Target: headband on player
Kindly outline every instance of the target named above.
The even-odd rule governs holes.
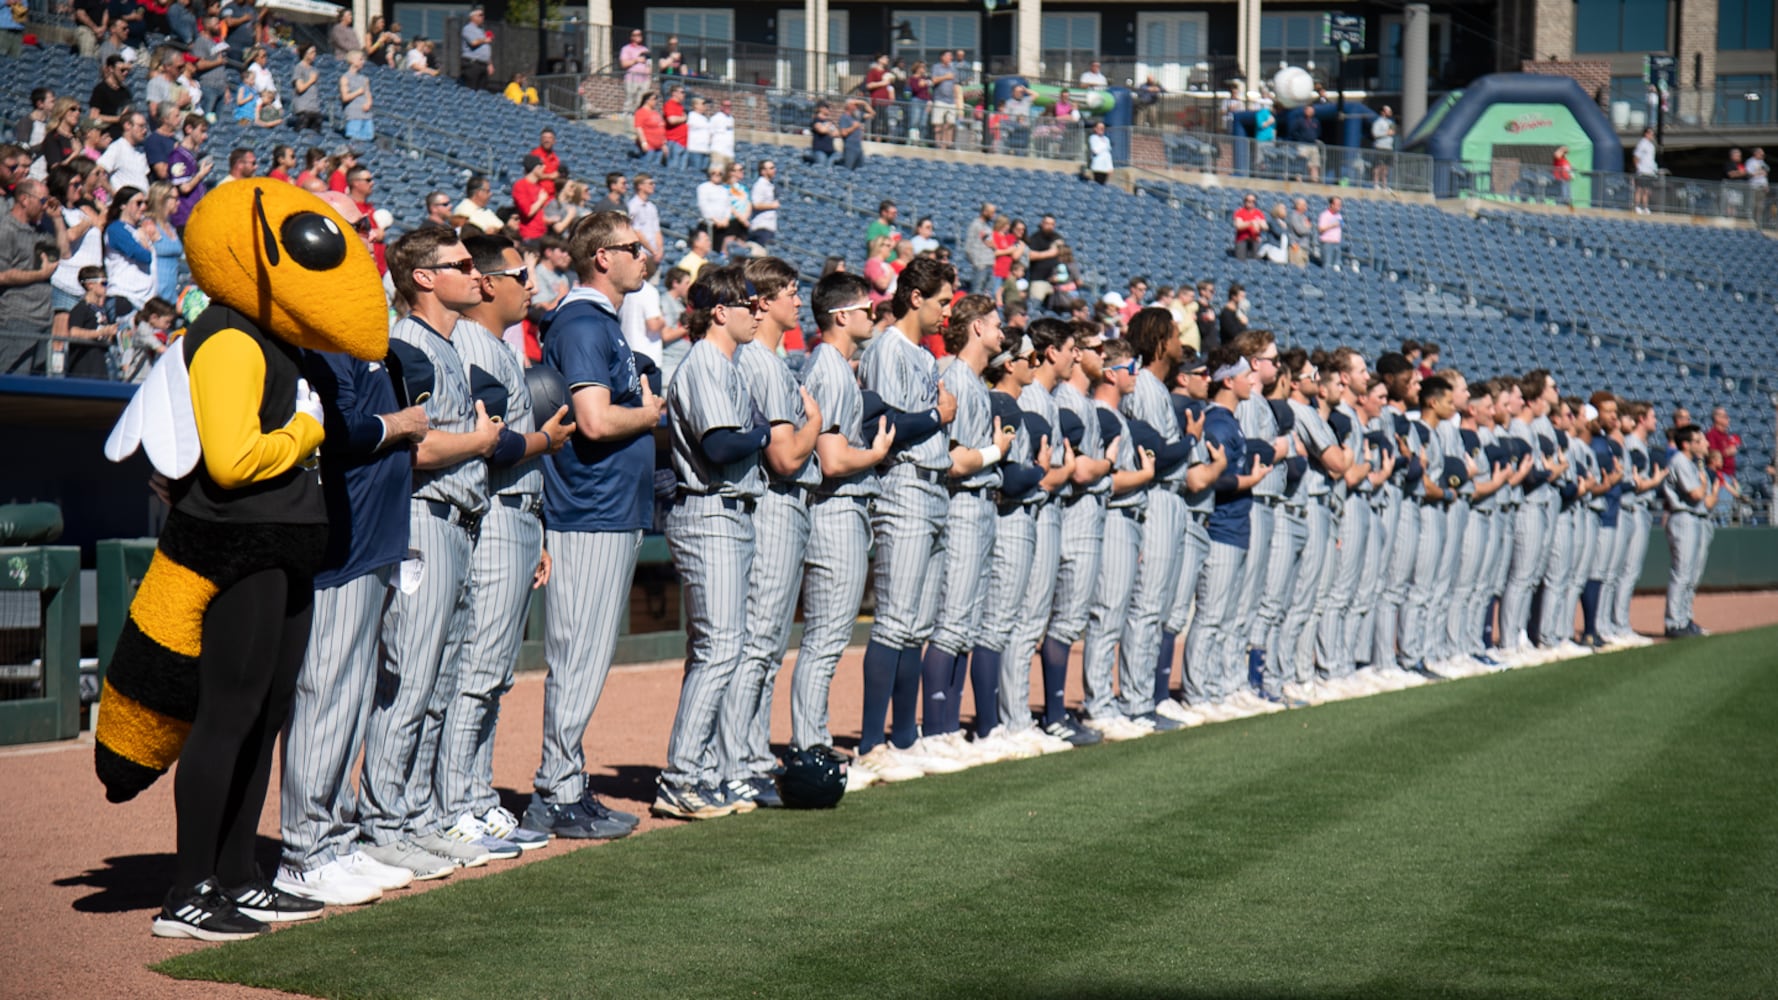
[[[1240,376],[1249,373],[1251,368],[1247,360],[1243,358],[1235,363],[1216,370],[1212,375],[1212,381],[1220,382],[1226,379]]]

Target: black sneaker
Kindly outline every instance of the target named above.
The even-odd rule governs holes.
[[[152,933],[156,937],[193,939],[205,941],[226,941],[252,938],[269,930],[265,923],[242,913],[213,879],[207,879],[185,893],[175,888],[169,891],[160,914],[153,920]]]
[[[321,901],[296,895],[278,888],[262,876],[249,883],[225,890],[227,896],[233,900],[240,913],[249,918],[267,923],[300,921],[320,916],[325,906]]]
[[[1095,745],[1103,741],[1103,736],[1098,732],[1080,724],[1070,712],[1055,721],[1041,727],[1046,734],[1065,741],[1077,747]]]

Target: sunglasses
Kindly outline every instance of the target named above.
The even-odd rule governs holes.
[[[513,268],[481,272],[484,277],[512,277],[521,287],[530,281],[530,267]]]
[[[429,270],[433,271],[452,270],[467,275],[475,271],[476,267],[472,258],[467,257],[460,260],[447,262],[441,262],[430,265],[421,265],[415,269],[421,270]]]
[[[647,245],[639,240],[631,243],[605,246],[599,249],[628,253],[640,259],[646,258],[651,255]]]
[[[1140,366],[1136,360],[1132,359],[1129,361],[1105,367],[1105,371],[1110,372],[1125,372],[1134,375]]]
[[[354,230],[361,234],[367,234],[373,231],[375,227],[375,223],[373,218],[369,216],[361,216],[353,225]]]
[[[828,315],[835,316],[854,311],[863,312],[868,312],[872,307],[868,302],[844,306],[828,310]]]

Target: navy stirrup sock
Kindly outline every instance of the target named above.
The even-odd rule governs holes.
[[[917,740],[919,733],[916,717],[920,699],[921,663],[921,650],[917,647],[899,650],[892,697],[891,743],[898,749],[906,749]]]
[[[1162,630],[1159,653],[1155,667],[1155,679],[1153,698],[1156,705],[1171,698],[1170,690],[1173,658],[1177,643],[1177,633]]]
[[[1066,712],[1065,687],[1070,645],[1046,637],[1041,650],[1041,662],[1045,704],[1043,723],[1047,724],[1060,720]]]
[[[949,733],[961,731],[961,702],[964,689],[970,678],[970,654],[966,651],[952,655],[952,663],[949,683],[946,689],[947,701],[945,708],[945,727],[942,732]]]
[[[975,706],[974,730],[978,738],[985,737],[999,726],[998,696],[1002,654],[984,647],[976,646],[969,660],[969,675]]]
[[[956,656],[934,644],[928,644],[921,660],[921,700],[922,708],[921,735],[940,735],[948,731],[950,689]]]
[[[900,652],[873,640],[868,643],[863,656],[863,718],[860,742],[860,752],[868,752],[882,741],[892,693],[895,686],[897,668]]]
[[[1602,581],[1595,579],[1586,581],[1582,592],[1581,601],[1585,634],[1589,637],[1598,635],[1597,621],[1602,590]]]

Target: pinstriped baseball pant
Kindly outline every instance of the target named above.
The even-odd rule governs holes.
[[[1619,532],[1626,536],[1623,551],[1623,560],[1616,571],[1619,583],[1614,593],[1614,602],[1610,609],[1612,635],[1633,635],[1630,623],[1631,601],[1645,561],[1652,518],[1650,508],[1639,506],[1626,513],[1620,513]]]
[[[754,550],[754,528],[748,511],[728,507],[716,496],[685,495],[669,509],[663,527],[682,588],[687,624],[687,653],[681,692],[668,744],[667,765],[661,776],[662,783],[679,789],[714,785],[719,777],[718,719],[726,694],[740,666],[747,626],[748,589]]]
[[[1601,522],[1600,542],[1594,554],[1588,579],[1601,580],[1601,591],[1597,623],[1602,632],[1616,633],[1612,617],[1619,600],[1618,593],[1622,585],[1621,570],[1630,541],[1630,515],[1620,509],[1615,526],[1606,529]]]
[[[1565,631],[1558,633],[1561,638],[1571,638],[1574,632],[1573,618],[1585,586],[1593,579],[1597,579],[1597,572],[1587,567],[1595,567],[1613,545],[1613,537],[1617,533],[1615,528],[1606,528],[1598,512],[1589,512],[1579,520],[1575,540],[1577,569],[1569,578],[1566,600],[1568,619],[1557,616],[1556,625],[1568,627]],[[1601,620],[1604,605],[1602,593],[1599,613],[1595,614],[1595,626]]]
[[[810,516],[800,494],[790,495],[769,491],[761,497],[753,514],[754,548],[746,598],[746,622],[742,658],[722,704],[717,727],[721,778],[727,780],[767,775],[776,764],[770,745],[771,710],[775,680],[787,650],[810,530]]]
[[[881,481],[883,492],[872,505],[871,522],[876,552],[872,571],[876,604],[871,640],[890,649],[905,650],[922,647],[933,631],[946,549],[945,520],[948,503],[944,487],[920,480],[909,472],[893,471]]]
[[[983,601],[987,588],[989,573],[988,559],[994,548],[997,514],[994,503],[986,497],[958,491],[949,498],[944,530],[944,556],[936,621],[928,642],[954,655],[968,654],[973,648],[983,618]]]
[[[1513,522],[1513,546],[1508,579],[1501,603],[1501,647],[1507,649],[1519,648],[1522,642],[1521,636],[1527,632],[1535,589],[1548,562],[1550,530],[1547,519],[1550,512],[1542,501],[1527,499],[1518,509]]]
[[[546,673],[541,760],[533,781],[536,791],[545,801],[559,805],[579,801],[584,792],[585,734],[611,666],[622,621],[628,610],[631,586],[642,541],[642,531],[598,532],[547,530],[546,543],[552,557],[552,578],[544,589]]]
[[[1254,496],[1250,511],[1248,556],[1244,562],[1236,624],[1239,634],[1237,647],[1241,663],[1245,666],[1247,649],[1259,645],[1263,637],[1260,625],[1260,606],[1266,582],[1275,524],[1274,507],[1259,496]],[[1245,684],[1245,672],[1241,676]]]
[[[1304,516],[1304,538],[1287,611],[1280,627],[1270,638],[1268,666],[1273,658],[1279,659],[1278,673],[1284,680],[1303,683],[1313,679],[1314,657],[1314,641],[1319,622],[1320,597],[1335,557],[1332,509],[1322,499],[1310,498]]]
[[[465,811],[480,817],[500,802],[492,784],[492,751],[500,699],[512,686],[542,542],[543,526],[535,514],[494,502],[484,516],[471,557],[469,623],[462,640],[446,651],[446,661],[459,663],[458,683],[444,710],[444,724],[435,771],[436,796],[442,824],[449,826]]]
[[[1282,505],[1268,510],[1273,516],[1272,538],[1255,631],[1250,641],[1253,646],[1266,650],[1267,654],[1262,672],[1262,687],[1267,694],[1278,695],[1285,680],[1294,680],[1294,655],[1281,647],[1296,645],[1285,639],[1282,629],[1288,603],[1298,597],[1298,580],[1304,571],[1315,572],[1317,567],[1304,565],[1310,560],[1319,560],[1319,553],[1310,554],[1307,548],[1309,537],[1307,509]]]
[[[302,872],[317,868],[351,851],[358,834],[356,794],[351,778],[364,738],[376,681],[379,624],[389,599],[391,567],[383,567],[336,586],[316,589],[310,637],[283,735],[281,801],[282,863]]]
[[[999,700],[1000,718],[1009,731],[1016,732],[1035,726],[1030,707],[1031,676],[1036,649],[1051,616],[1062,546],[1063,509],[1057,501],[1049,501],[1040,506],[1033,521],[1033,541],[1026,589],[1008,646],[1003,652]]]
[[[1463,519],[1458,559],[1453,566],[1453,585],[1450,605],[1445,614],[1445,644],[1440,657],[1454,657],[1480,651],[1480,614],[1476,609],[1477,602],[1487,589],[1488,542],[1491,536],[1493,514],[1469,507]]]
[[[1715,529],[1708,517],[1675,511],[1669,518],[1667,527],[1671,571],[1666,610],[1666,626],[1671,629],[1693,624],[1693,608],[1697,586],[1704,570]]]
[[[1185,518],[1185,539],[1178,581],[1170,611],[1166,619],[1165,630],[1184,637],[1194,616],[1194,606],[1198,583],[1203,571],[1210,544],[1207,532],[1207,512],[1195,515],[1188,508]]]
[[[422,566],[418,586],[411,595],[396,587],[383,618],[376,695],[365,731],[366,753],[360,785],[360,819],[363,836],[378,846],[432,830],[414,825],[432,813],[432,770],[441,720],[430,719],[428,708],[439,685],[455,690],[456,665],[441,662],[455,630],[467,626],[468,581],[472,544],[467,531],[432,514],[421,501],[410,502],[410,549]]]
[[[1493,522],[1494,541],[1490,546],[1489,590],[1481,595],[1478,615],[1486,629],[1497,630],[1499,645],[1506,642],[1504,630],[1497,627],[1504,623],[1504,594],[1509,580],[1512,555],[1516,547],[1516,530],[1519,524],[1519,507],[1496,510]],[[1491,621],[1488,614],[1489,604],[1498,598],[1500,617]]]
[[[1457,655],[1459,651],[1450,632],[1450,627],[1463,565],[1463,550],[1471,509],[1468,499],[1459,496],[1444,510],[1443,529],[1443,547],[1438,559],[1438,571],[1432,579],[1432,593],[1427,602],[1425,624],[1426,639],[1421,658],[1428,661]]]
[[[1142,526],[1136,582],[1129,612],[1123,623],[1118,661],[1120,694],[1119,709],[1126,716],[1144,715],[1155,709],[1155,665],[1159,655],[1162,624],[1170,615],[1184,554],[1186,511],[1183,497],[1165,485],[1149,489],[1147,510]]]
[[[1038,530],[1037,518],[1029,506],[1020,505],[1005,513],[998,513],[991,556],[989,561],[979,634],[974,646],[1003,653],[999,675],[1001,686],[996,708],[1004,708],[1005,689],[1009,672],[1006,654],[1014,642],[1014,633],[1022,623],[1035,615],[1028,603]],[[1029,718],[1028,697],[1031,658],[1027,653],[1022,672],[1025,702],[1016,703],[1013,713],[999,712],[1002,724]]]
[[[1386,492],[1377,497],[1368,509],[1369,526],[1365,539],[1363,565],[1360,570],[1357,593],[1354,598],[1347,624],[1346,645],[1355,667],[1360,662],[1367,662],[1373,651],[1376,622],[1375,610],[1380,603],[1386,571],[1392,554],[1392,533],[1402,507],[1399,495],[1391,496]]]
[[[1101,496],[1088,496],[1063,507],[1060,552],[1047,638],[1071,645],[1079,639],[1086,625],[1089,609],[1098,585],[1101,557],[1101,541],[1107,517],[1105,499]]]
[[[1117,660],[1117,644],[1126,624],[1139,570],[1143,533],[1141,521],[1122,512],[1127,508],[1107,509],[1103,530],[1102,559],[1083,638],[1083,668],[1084,710],[1088,718],[1104,719],[1119,714],[1113,686]],[[1149,661],[1152,685],[1152,654]]]
[[[1573,624],[1580,590],[1586,579],[1588,550],[1588,519],[1597,524],[1597,517],[1580,501],[1568,509],[1555,511],[1555,527],[1550,536],[1549,566],[1544,574],[1541,604],[1535,609],[1539,637],[1543,645],[1551,645],[1573,637]]]
[[[1447,510],[1441,503],[1410,508],[1409,515],[1418,513],[1419,531],[1415,547],[1414,578],[1404,610],[1399,639],[1402,664],[1415,666],[1432,657],[1443,634],[1442,621],[1435,620],[1435,609],[1443,610],[1448,593],[1451,565],[1445,561],[1446,545]]]
[[[1246,659],[1243,654],[1247,633],[1241,628],[1237,606],[1240,599],[1247,549],[1211,540],[1195,596],[1196,608],[1187,640],[1185,693],[1191,702],[1194,692],[1201,692],[1200,701],[1220,701],[1232,695],[1245,680]]]
[[[1398,667],[1397,643],[1405,624],[1404,608],[1415,583],[1414,574],[1421,523],[1419,502],[1410,496],[1395,498],[1383,512],[1388,540],[1384,576],[1380,598],[1369,615],[1373,622],[1370,645],[1355,646],[1357,659],[1366,660],[1379,669]]]
[[[803,591],[804,629],[792,682],[792,740],[797,749],[832,744],[828,728],[829,692],[837,664],[851,638],[865,585],[871,535],[867,498],[834,497],[821,499],[809,507],[809,535],[806,549]]]
[[[1351,675],[1354,665],[1352,648],[1348,640],[1347,614],[1358,598],[1359,582],[1363,570],[1370,523],[1369,499],[1362,494],[1351,494],[1344,500],[1337,528],[1337,552],[1324,576],[1325,599],[1322,604],[1317,646],[1317,661],[1322,677],[1336,679]]]

